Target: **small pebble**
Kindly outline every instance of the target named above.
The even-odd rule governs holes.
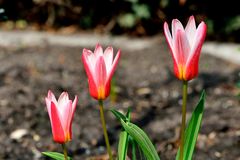
[[[28,130],[24,129],[18,129],[14,131],[10,134],[10,138],[14,140],[19,140],[24,136],[28,134]]]
[[[223,155],[219,152],[217,151],[214,153],[217,158],[221,158],[222,156]]]
[[[34,141],[39,141],[41,139],[39,135],[38,134],[34,134],[33,137]]]
[[[142,88],[141,88],[137,90],[137,94],[140,96],[150,95],[152,91],[151,90],[150,88],[146,87]]]

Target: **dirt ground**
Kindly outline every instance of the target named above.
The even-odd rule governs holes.
[[[68,145],[70,154],[76,160],[92,159],[89,157],[99,157],[106,153],[99,116],[97,101],[93,100],[89,95],[86,75],[83,69],[83,65],[80,59],[83,47],[66,47],[50,45],[45,45],[41,47],[0,47],[0,146],[0,159],[9,160],[42,160],[47,159],[41,155],[41,151],[61,151],[61,146],[53,142],[49,120],[45,105],[44,99],[49,88],[58,96],[63,91],[69,92],[71,99],[76,95],[80,96],[73,124],[73,140]],[[114,116],[107,110],[113,108],[124,111],[131,105],[132,111],[132,121],[142,127],[154,143],[162,160],[173,160],[177,150],[177,141],[179,134],[181,111],[181,83],[172,75],[172,61],[165,40],[152,47],[137,51],[124,49],[124,46],[114,46],[115,54],[118,47],[122,49],[122,56],[115,75],[116,91],[116,101],[112,102],[109,97],[105,102],[106,115],[109,135],[113,150],[117,150],[118,135],[121,128]],[[240,81],[240,66],[202,53],[200,61],[199,77],[189,83],[188,116],[192,111],[194,106],[197,102],[202,90],[206,89],[206,106],[201,129],[194,156],[194,160],[240,160],[240,90],[237,85]]]

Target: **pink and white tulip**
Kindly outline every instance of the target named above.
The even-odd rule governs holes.
[[[171,51],[172,56],[174,65],[174,73],[177,78],[181,80],[187,81],[192,79],[198,75],[198,70],[199,60],[201,49],[206,35],[207,29],[207,25],[203,22],[202,21],[196,29],[196,26],[194,16],[190,16],[190,17],[186,26],[185,29],[179,20],[175,19],[172,20],[172,32],[171,34],[167,23],[165,21],[164,26],[164,33],[169,47]]]
[[[49,90],[48,92],[48,96],[45,99],[46,104],[51,124],[52,130],[53,140],[61,144],[65,143],[71,140],[72,138],[72,123],[74,115],[74,114],[78,100],[77,96],[76,95],[74,101],[70,100],[67,92],[63,92],[57,100],[56,99],[53,93]]]
[[[84,66],[88,79],[90,95],[94,98],[98,100],[102,100],[106,99],[109,95],[110,94],[111,82],[112,77],[116,69],[120,56],[121,53],[119,49],[114,59],[113,51],[113,47],[107,47],[103,53],[103,51],[102,47],[98,44],[97,43],[94,53],[90,50],[87,49],[83,49],[82,59]]]

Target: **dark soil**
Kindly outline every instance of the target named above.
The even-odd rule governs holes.
[[[87,79],[80,59],[83,47],[72,48],[57,46],[42,46],[44,47],[19,48],[0,48],[0,159],[13,160],[42,160],[47,158],[41,156],[42,151],[61,151],[61,146],[53,142],[49,120],[45,105],[44,98],[50,88],[58,96],[63,91],[68,91],[72,99],[76,94],[80,97],[73,124],[73,139],[68,145],[70,154],[75,159],[83,160],[92,157],[98,157],[106,153],[99,116],[97,101],[91,98],[88,91]],[[121,128],[118,122],[108,109],[113,107],[119,110],[126,111],[130,105],[132,109],[132,121],[144,129],[151,139],[159,152],[161,159],[166,160],[174,159],[177,149],[177,141],[179,134],[181,111],[181,83],[172,75],[172,61],[165,43],[161,43],[157,46],[139,51],[124,50],[124,46],[115,46],[115,53],[117,48],[122,48],[122,56],[115,75],[115,79],[117,95],[115,103],[108,98],[105,102],[106,116],[112,147],[116,152],[119,132]],[[199,77],[189,83],[188,118],[197,102],[202,90],[205,89],[207,94],[205,111],[201,130],[195,152],[194,160],[240,160],[240,90],[236,85],[240,80],[240,67],[202,53],[200,61]]]

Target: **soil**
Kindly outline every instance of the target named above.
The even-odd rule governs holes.
[[[72,99],[76,94],[80,97],[73,123],[73,140],[67,144],[70,155],[76,160],[93,159],[106,159],[106,151],[101,127],[97,102],[89,96],[87,80],[81,60],[82,47],[68,47],[49,45],[38,47],[0,47],[0,159],[11,160],[41,160],[48,159],[40,154],[44,151],[61,151],[61,146],[52,141],[51,128],[44,100],[50,88],[58,96],[63,91],[67,91]],[[124,46],[114,46],[116,52],[117,47],[122,49],[122,56],[114,77],[116,95],[115,99],[108,98],[104,103],[106,111],[107,126],[112,147],[116,153],[119,132],[121,128],[119,123],[109,110],[113,108],[125,112],[130,105],[132,112],[132,122],[140,126],[147,133],[159,152],[161,159],[166,160],[173,160],[176,154],[181,118],[181,82],[176,79],[172,73],[172,61],[164,39],[163,42],[150,48],[135,51],[124,49]],[[189,117],[203,89],[207,92],[206,105],[202,125],[193,160],[240,160],[240,90],[237,85],[240,81],[240,66],[205,54],[200,57],[199,77],[189,82],[188,113]]]

